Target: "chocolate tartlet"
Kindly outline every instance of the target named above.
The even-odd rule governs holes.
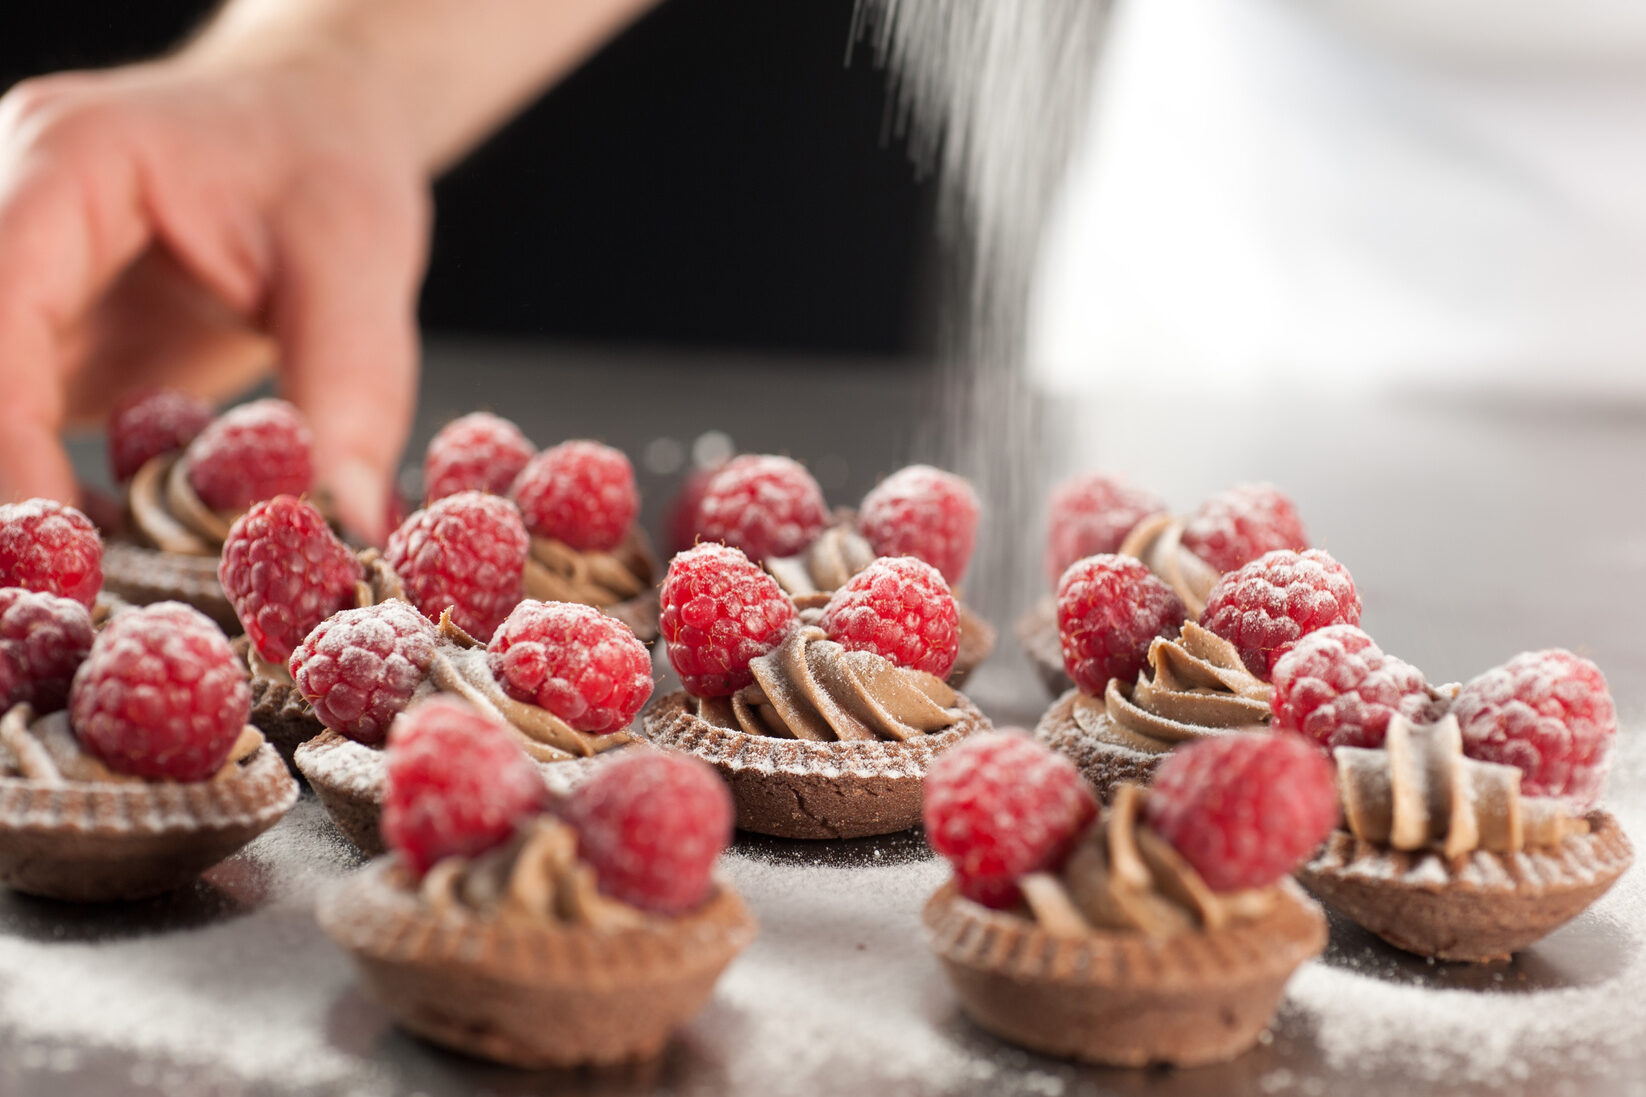
[[[533,536],[525,567],[524,588],[527,597],[542,601],[561,601],[592,605],[627,625],[642,643],[651,644],[659,635],[656,583],[660,566],[641,528],[633,525],[620,544],[610,552],[581,551],[552,538]]]
[[[221,770],[208,780],[196,782],[150,781],[114,772],[79,747],[64,711],[36,719],[27,705],[14,707],[0,719],[0,882],[19,891],[67,901],[90,902],[139,899],[184,886],[277,822],[295,802],[299,790],[278,756],[254,727],[246,727]]]
[[[932,759],[974,732],[990,729],[990,722],[975,705],[933,675],[899,667],[877,654],[845,650],[813,625],[796,627],[779,647],[749,663],[756,682],[730,697],[698,698],[681,691],[655,699],[642,716],[643,735],[658,746],[690,753],[714,766],[731,784],[738,828],[781,837],[815,839],[863,837],[908,829],[920,821],[923,778]]]
[[[1346,829],[1336,831],[1297,876],[1319,898],[1399,949],[1439,959],[1482,962],[1508,958],[1564,924],[1602,896],[1632,863],[1632,847],[1615,818],[1605,811],[1578,812],[1562,800],[1523,796],[1519,768],[1465,758],[1458,721],[1452,716],[1420,728],[1399,716],[1391,719],[1382,749],[1338,747],[1335,754]]]
[[[701,1009],[723,969],[755,936],[756,922],[735,892],[718,885],[703,906],[676,917],[648,913],[599,894],[590,868],[577,860],[577,836],[567,825],[545,817],[529,825],[508,845],[473,859],[452,857],[439,861],[418,883],[395,854],[371,864],[322,897],[317,915],[325,932],[352,954],[369,994],[411,1032],[457,1051],[528,1069],[620,1062],[656,1055],[673,1030]]]
[[[217,572],[219,553],[235,516],[218,514],[201,501],[191,485],[181,453],[172,453],[151,459],[135,474],[128,488],[126,526],[119,536],[106,539],[103,558],[104,588],[128,602],[141,605],[170,600],[185,602],[201,610],[231,634],[239,631],[238,617],[222,589]]]
[[[1275,1013],[1287,980],[1300,964],[1323,951],[1327,928],[1322,911],[1287,880],[1257,891],[1214,894],[1167,842],[1138,823],[1143,795],[1132,786],[1121,786],[1104,821],[1089,831],[1060,874],[1034,873],[1019,881],[1024,900],[1016,910],[992,910],[961,896],[952,880],[931,897],[923,913],[929,943],[941,961],[968,1017],[1006,1041],[1050,1055],[1115,1066],[1192,1066],[1228,1060],[1253,1046]]]

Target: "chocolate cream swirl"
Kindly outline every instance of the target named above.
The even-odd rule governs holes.
[[[133,525],[143,541],[162,552],[191,556],[217,556],[237,515],[219,513],[205,504],[193,489],[187,474],[187,463],[180,454],[172,453],[156,457],[145,463],[134,476],[128,488],[128,508]]]
[[[842,523],[831,526],[818,535],[806,549],[794,556],[770,558],[763,562],[785,593],[799,603],[820,595],[827,597],[874,561],[876,556],[868,541],[850,525]]]
[[[657,571],[655,559],[643,534],[635,526],[611,552],[581,551],[553,538],[533,537],[525,567],[524,587],[527,597],[537,600],[571,602],[605,608],[640,596],[651,588]]]
[[[749,663],[756,682],[727,698],[695,698],[696,714],[716,726],[740,730],[751,735],[819,741],[881,740],[910,740],[948,728],[962,718],[955,691],[937,677],[921,671],[900,667],[874,652],[849,651],[812,625],[800,625],[775,649]]]
[[[1210,889],[1192,866],[1165,840],[1142,823],[1140,817],[1147,793],[1132,784],[1121,784],[1102,820],[1090,828],[1071,854],[1061,873],[1032,873],[1018,882],[1026,903],[1040,927],[1057,936],[1078,937],[1102,930],[1138,931],[1161,939],[1197,929],[1213,930],[1262,916],[1274,903],[1274,888],[1218,894]]]
[[[1521,772],[1518,767],[1465,758],[1459,724],[1451,714],[1430,725],[1418,726],[1399,714],[1392,717],[1381,749],[1338,747],[1334,752],[1345,823],[1352,834],[1365,841],[1403,851],[1436,848],[1450,858],[1479,849],[1494,852],[1514,852],[1530,846],[1556,845],[1567,837],[1588,833],[1588,823],[1557,798],[1526,797],[1520,791]]]
[[[1144,518],[1128,533],[1118,550],[1118,554],[1137,558],[1170,587],[1183,603],[1191,620],[1198,619],[1204,611],[1207,599],[1221,577],[1221,572],[1181,545],[1181,538],[1185,525],[1183,519],[1161,514]]]
[[[59,711],[37,718],[29,704],[12,706],[0,719],[0,774],[27,779],[38,784],[57,786],[68,783],[109,783],[132,784],[153,783],[142,777],[121,773],[111,769],[81,746],[71,727],[67,712]],[[263,745],[263,737],[255,728],[248,726],[242,729],[222,767],[208,781],[226,780],[237,772],[240,763],[249,758]]]
[[[416,889],[421,899],[437,913],[472,913],[484,916],[611,929],[639,925],[647,916],[638,909],[600,894],[593,868],[577,858],[577,835],[571,827],[551,817],[541,816],[522,827],[508,843],[472,858],[458,856],[446,857],[431,867],[418,884],[402,873],[400,885]]]

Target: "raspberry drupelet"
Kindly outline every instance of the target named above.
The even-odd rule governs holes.
[[[1366,633],[1352,625],[1335,625],[1308,634],[1273,664],[1272,728],[1300,733],[1330,750],[1340,746],[1375,748],[1382,745],[1390,718],[1398,713],[1417,723],[1429,723],[1443,715],[1445,703],[1432,694],[1420,670],[1397,658],[1385,655]]]
[[[474,412],[456,419],[442,427],[431,440],[426,452],[423,474],[426,501],[430,502],[463,491],[475,490],[498,495],[505,494],[515,478],[536,453],[536,449],[515,423],[487,412]]]
[[[254,502],[281,494],[300,496],[309,491],[313,483],[312,436],[306,420],[296,408],[283,400],[262,399],[229,409],[206,426],[189,445],[185,453],[189,483],[204,504],[224,514],[243,511]]]
[[[336,537],[319,511],[306,502],[285,494],[255,504],[233,524],[223,546],[218,572],[221,585],[256,651],[269,662],[284,665],[297,645],[325,618],[355,603],[356,585],[363,577],[363,568],[354,553]]]
[[[753,560],[793,555],[805,548],[828,525],[829,515],[820,486],[803,466],[789,458],[767,455],[742,455],[731,460],[710,479],[699,504],[697,522],[699,536],[706,541],[718,541],[741,550]]]
[[[18,503],[0,505],[0,587],[16,587],[45,592],[73,599],[90,609],[102,585],[102,541],[92,521],[75,508],[50,500],[37,498]]]
[[[522,598],[524,569],[529,549],[529,536],[517,508],[509,500],[468,490],[439,500],[412,514],[389,538],[385,559],[400,577],[410,600],[433,622],[449,607],[454,621],[473,636],[486,641]]]
[[[671,663],[687,691],[699,697],[727,696],[753,682],[749,661],[775,648],[798,622],[796,607],[775,581],[738,549],[706,542],[673,557],[661,588],[661,629]]]
[[[924,465],[911,465],[891,475],[865,496],[858,510],[858,526],[877,556],[915,556],[936,568],[950,585],[958,583],[966,571],[975,545],[980,509],[975,492],[966,480],[949,472]]]
[[[829,638],[849,650],[870,651],[900,666],[945,678],[953,667],[958,651],[958,608],[945,580],[935,567],[912,556],[879,558],[837,590],[826,605],[819,623]]]
[[[1098,555],[1078,561],[1064,573],[1056,595],[1057,621],[1065,667],[1078,689],[1091,696],[1102,696],[1109,679],[1133,680],[1146,664],[1149,646],[1157,636],[1174,636],[1186,617],[1182,600],[1139,560],[1115,555]]]
[[[1322,549],[1302,552],[1275,550],[1225,575],[1210,593],[1199,624],[1236,646],[1250,672],[1268,681],[1275,662],[1302,637],[1321,628],[1339,624],[1359,625],[1362,604],[1348,570]]]
[[[515,699],[547,709],[578,731],[603,734],[625,729],[653,692],[650,653],[626,625],[587,605],[526,600],[514,609],[488,644],[488,666],[505,691]]]
[[[551,447],[529,461],[515,479],[509,493],[519,507],[528,530],[535,536],[552,538],[580,551],[610,551],[623,540],[639,511],[640,499],[631,463],[620,450],[592,441],[574,440]]]
[[[356,741],[370,745],[383,742],[395,717],[406,708],[433,660],[437,638],[435,627],[418,611],[404,602],[390,600],[373,606],[343,610],[322,622],[293,651],[289,666],[295,684],[323,725]]]

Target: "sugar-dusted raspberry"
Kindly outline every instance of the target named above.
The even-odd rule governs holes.
[[[638,513],[640,500],[631,462],[620,450],[591,441],[575,440],[556,445],[534,457],[517,476],[509,493],[520,508],[527,527],[533,535],[558,540],[580,551],[607,551],[620,544]]]
[[[1270,551],[1281,549],[1300,551],[1309,547],[1308,538],[1292,501],[1273,484],[1243,484],[1209,497],[1186,522],[1181,540],[1184,547],[1221,572],[1232,571]]]
[[[225,513],[245,510],[252,502],[282,494],[301,496],[310,490],[313,481],[312,436],[305,418],[293,405],[279,399],[262,399],[232,408],[207,425],[189,445],[184,455],[190,484],[206,506]]]
[[[18,587],[67,597],[91,608],[102,585],[102,540],[92,522],[77,509],[51,500],[35,498],[18,503],[0,505],[0,587]]]
[[[303,638],[329,616],[355,603],[356,587],[364,572],[354,553],[335,536],[320,513],[311,504],[286,494],[255,503],[233,524],[223,546],[218,571],[220,582],[251,642],[263,659],[283,665]]]
[[[858,526],[878,556],[916,556],[938,569],[949,584],[957,583],[966,571],[975,545],[980,506],[970,483],[957,475],[925,465],[913,465],[894,473],[866,495],[858,511]]]
[[[294,649],[288,666],[298,689],[323,725],[352,739],[369,745],[383,742],[395,717],[407,707],[430,666],[437,641],[437,631],[421,613],[402,601],[390,600],[373,606],[342,610],[323,621]]]
[[[250,709],[249,689],[241,666],[222,631],[200,611],[179,602],[163,602],[119,612],[99,633],[74,678],[70,696],[70,722],[81,744],[115,771],[151,779],[196,781],[208,778],[223,765],[246,724]]]
[[[626,625],[588,605],[527,600],[515,607],[488,644],[488,661],[492,672],[507,693],[518,700],[545,708],[581,732],[613,733],[627,727],[653,690],[650,653]]]
[[[1065,571],[1056,593],[1057,620],[1065,669],[1082,692],[1100,698],[1111,678],[1132,681],[1146,665],[1149,646],[1157,636],[1174,636],[1185,620],[1186,610],[1179,596],[1137,559],[1113,555],[1097,555],[1076,562]]]
[[[1071,564],[1088,556],[1116,553],[1133,527],[1144,518],[1167,511],[1166,503],[1152,493],[1136,488],[1118,476],[1101,473],[1086,473],[1066,481],[1054,490],[1049,501],[1045,566],[1048,579],[1055,585]]]
[[[798,622],[796,607],[771,576],[752,563],[740,550],[710,541],[674,556],[660,589],[660,626],[669,659],[687,691],[699,697],[729,695],[753,682],[749,661],[775,648]]]
[[[704,763],[688,756],[651,750],[634,750],[606,765],[573,791],[560,813],[579,833],[579,856],[594,868],[600,892],[635,907],[664,914],[682,914],[704,903],[713,889],[712,866],[731,840],[734,813],[730,793],[716,773]]]
[[[79,602],[51,594],[18,588],[0,588],[0,714],[15,704],[28,703],[40,714],[65,707],[72,678],[89,651],[94,638],[89,611]]]
[[[1362,604],[1348,570],[1322,549],[1305,551],[1275,550],[1223,576],[1210,593],[1199,624],[1236,646],[1250,672],[1267,681],[1276,660],[1305,634],[1336,624],[1359,625]]]
[[[543,810],[549,795],[542,776],[506,726],[456,697],[435,696],[401,715],[395,722],[387,745],[381,831],[386,844],[401,855],[410,869],[419,876],[444,857],[473,857],[509,840],[520,824]]]
[[[1569,798],[1578,808],[1592,807],[1601,791],[1617,731],[1616,709],[1605,678],[1595,664],[1566,650],[1552,649],[1521,654],[1465,684],[1449,710],[1458,718],[1467,756],[1486,761],[1514,765],[1522,770],[1521,789],[1527,795]]]
[[[721,466],[711,468],[694,467],[687,473],[669,506],[664,519],[668,550],[671,555],[692,547],[699,538],[699,519],[701,502],[709,483]]]
[[[470,491],[439,499],[413,514],[390,537],[385,557],[400,577],[410,600],[433,621],[449,608],[455,622],[473,636],[486,641],[523,596],[523,578],[530,540],[517,508],[505,498]]]
[[[130,480],[144,464],[156,457],[183,449],[212,421],[213,409],[207,402],[177,391],[148,389],[133,393],[118,404],[109,419],[107,430],[109,459],[113,476],[120,484]]]
[[[709,481],[698,509],[698,533],[704,541],[719,541],[738,549],[754,560],[797,554],[828,525],[829,515],[820,486],[802,464],[785,457],[766,455],[743,455],[732,459]]]
[[[1058,868],[1098,810],[1095,796],[1072,762],[1018,731],[1005,731],[972,737],[936,758],[924,781],[923,819],[926,836],[932,848],[951,862],[962,895],[996,909],[1011,906],[1018,897],[1016,881],[1026,873]]]
[[[847,649],[876,653],[897,665],[943,678],[949,674],[958,652],[958,609],[949,587],[935,567],[912,556],[878,558],[836,591],[825,606],[819,624],[830,638]]]
[[[1225,892],[1266,887],[1289,873],[1326,838],[1338,821],[1338,798],[1332,766],[1317,747],[1298,736],[1242,733],[1191,742],[1174,750],[1160,766],[1146,801],[1145,821],[1189,862],[1213,891]]]
[[[536,448],[513,422],[487,412],[474,412],[452,421],[438,431],[428,445],[424,464],[425,500],[431,501],[464,491],[472,490],[501,495],[506,493],[520,471],[536,453]]]
[[[1367,634],[1354,625],[1335,625],[1307,634],[1275,662],[1273,670],[1272,725],[1276,730],[1296,731],[1331,749],[1341,746],[1376,748],[1383,743],[1390,718],[1397,713],[1418,724],[1431,723],[1442,715],[1446,703],[1431,693],[1421,671],[1400,659],[1385,655]]]

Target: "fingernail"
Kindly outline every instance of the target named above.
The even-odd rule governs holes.
[[[384,539],[387,490],[383,477],[369,464],[357,458],[347,458],[335,466],[327,476],[327,483],[332,494],[340,521],[351,533],[370,544],[380,545]]]

